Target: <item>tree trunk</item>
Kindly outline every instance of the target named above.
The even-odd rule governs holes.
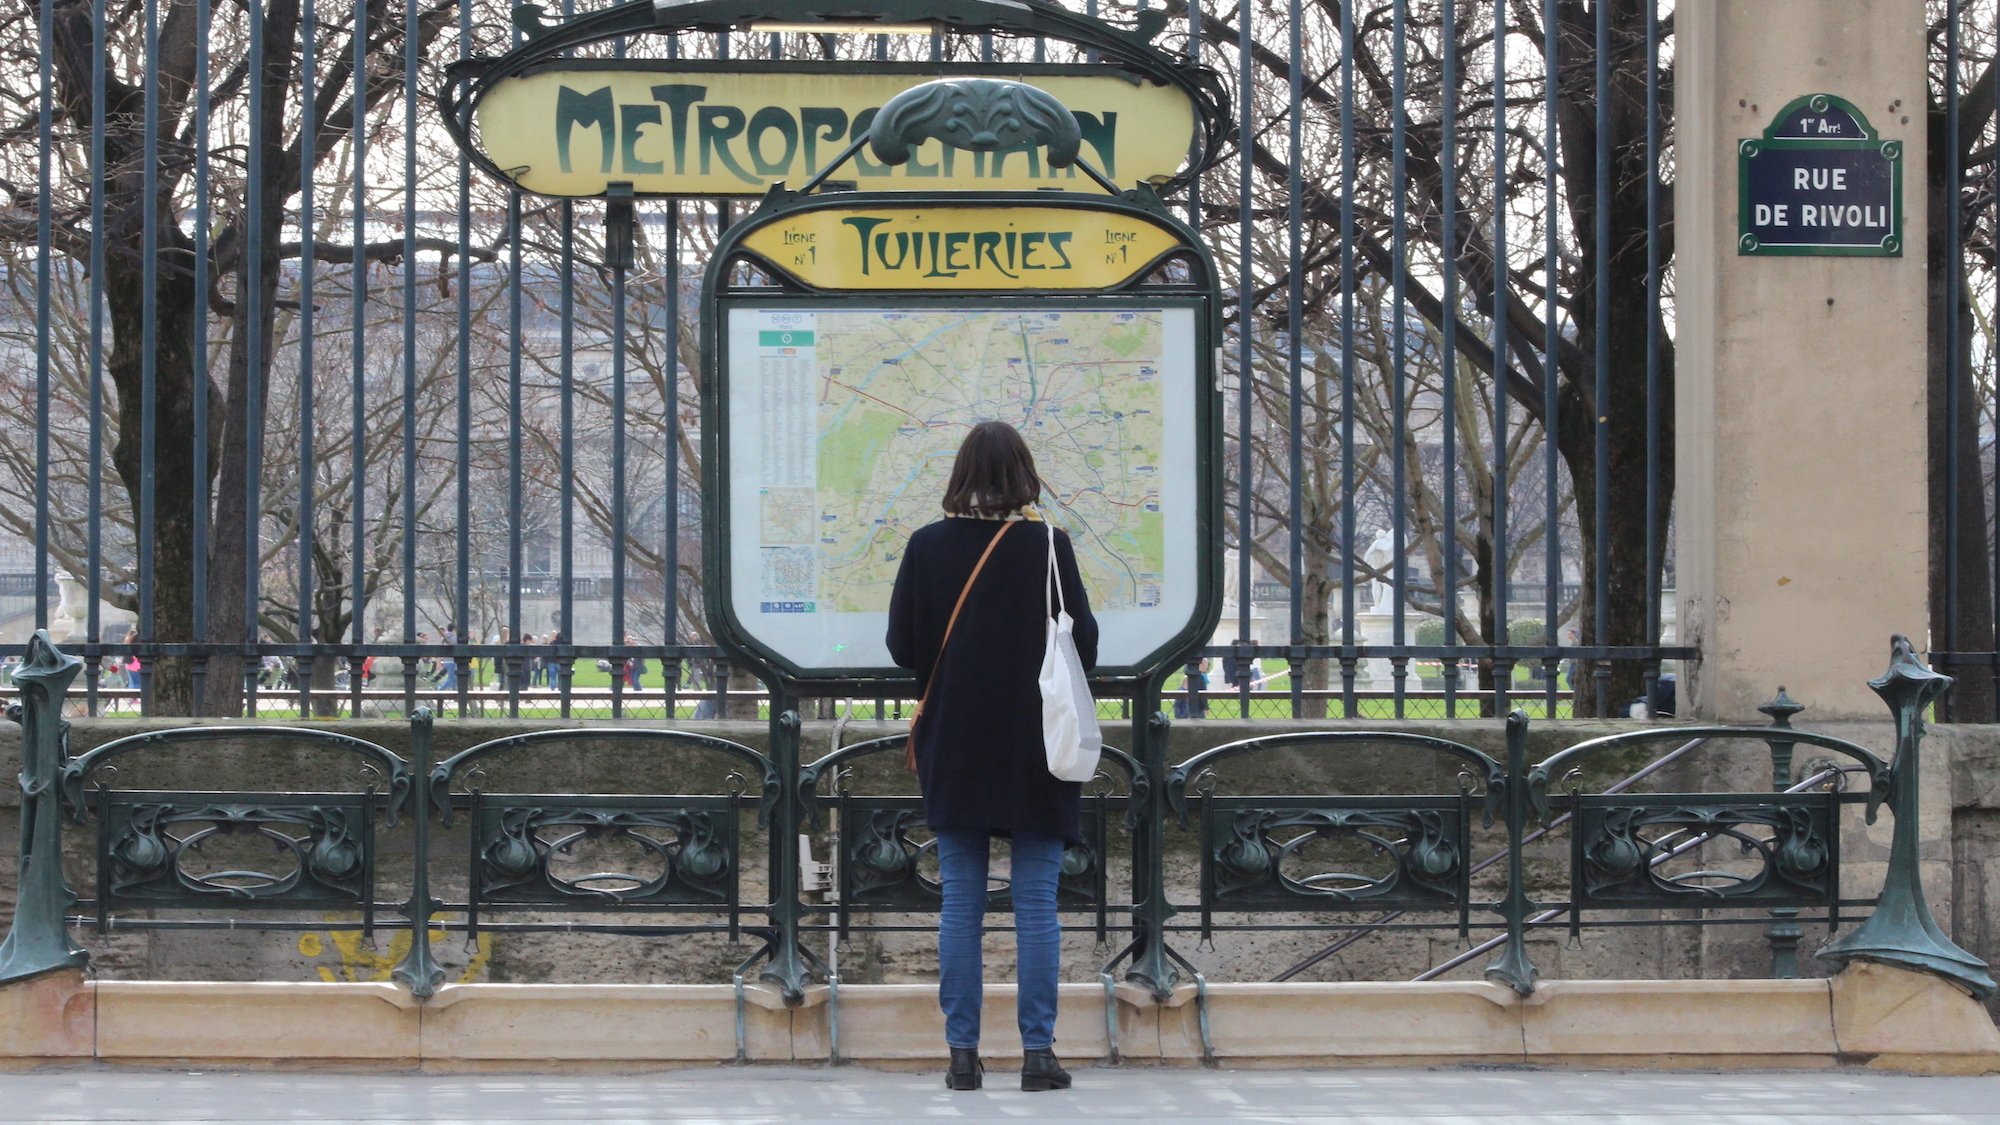
[[[156,275],[155,341],[152,378],[155,444],[152,464],[152,569],[136,578],[151,588],[152,626],[148,640],[182,644],[194,640],[193,532],[197,499],[206,491],[207,481],[196,482],[193,463],[194,311],[201,303],[188,276],[161,268]],[[143,447],[145,390],[143,264],[136,254],[107,254],[104,285],[113,343],[107,368],[117,393],[119,434],[112,452],[114,468],[138,511],[148,473]],[[147,662],[152,713],[171,715],[194,714],[189,662],[183,658],[164,658]],[[114,243],[133,247],[144,237],[137,230],[113,234]],[[157,230],[174,230],[162,204]],[[139,226],[137,218],[120,225]]]
[[[1560,455],[1571,475],[1581,544],[1581,638],[1586,645],[1650,647],[1647,625],[1653,613],[1646,545],[1649,534],[1665,557],[1674,479],[1673,350],[1664,327],[1657,332],[1659,459],[1656,476],[1648,471],[1647,332],[1658,316],[1649,295],[1648,243],[1656,238],[1662,269],[1672,259],[1672,226],[1652,231],[1646,191],[1658,173],[1646,158],[1646,59],[1641,49],[1647,4],[1623,0],[1608,12],[1613,56],[1608,89],[1593,92],[1588,81],[1561,103],[1562,149],[1582,268],[1575,292],[1577,351],[1565,367],[1554,433]],[[1615,714],[1644,693],[1645,661],[1612,661],[1609,683],[1601,688],[1589,661],[1580,661],[1573,696],[1576,716]],[[1562,20],[1574,74],[1596,61],[1595,8],[1566,4]],[[1607,471],[1604,517],[1609,526],[1599,526],[1596,468],[1600,416]],[[1607,324],[1603,400],[1598,390],[1599,312]],[[1601,151],[1609,153],[1609,195],[1598,193],[1597,162]],[[1649,480],[1657,509],[1650,528],[1646,517]],[[1603,214],[1611,240],[1601,249],[1597,223]],[[1607,592],[1601,621],[1596,592],[1601,577]],[[1596,548],[1600,538],[1607,547],[1601,562]],[[1599,116],[1600,97],[1609,111]]]
[[[725,669],[728,694],[722,715],[724,719],[754,721],[760,719],[757,698],[753,696],[736,694],[756,687],[760,680],[746,665],[730,662]]]
[[[228,390],[208,580],[209,640],[219,644],[252,644],[258,641],[253,610],[244,603],[251,588],[249,571],[258,565],[260,514],[250,502],[251,487],[262,460],[250,457],[254,442],[260,453],[265,420],[265,390],[272,354],[285,206],[289,191],[279,165],[285,151],[285,108],[290,97],[298,18],[297,0],[271,0],[265,15],[264,89],[261,119],[253,123],[254,134],[264,149],[265,172],[255,226],[250,225],[249,207],[239,221],[243,235],[236,273],[236,303],[228,370]],[[220,653],[209,661],[207,713],[221,717],[243,714],[245,675],[256,670],[239,653]],[[250,264],[261,263],[256,300],[251,300]],[[251,387],[257,388],[255,411],[251,410]],[[252,340],[259,342],[252,365]]]
[[[111,345],[106,370],[116,394],[118,436],[112,451],[113,466],[137,514],[142,508],[145,486],[151,473],[152,570],[134,575],[151,592],[152,618],[148,640],[172,644],[194,641],[193,533],[197,504],[204,501],[209,481],[194,478],[194,342],[206,302],[192,282],[192,246],[179,227],[172,176],[160,176],[153,199],[145,196],[141,94],[119,82],[106,86],[104,296]],[[94,53],[88,10],[77,4],[57,13],[54,62],[64,114],[73,122],[92,119]],[[147,661],[147,681],[154,713],[177,715],[194,713],[189,661],[176,657]],[[148,397],[145,286],[148,267],[142,252],[149,213],[159,242],[155,259],[151,396],[154,406],[154,457],[146,463],[144,409]],[[80,576],[87,583],[104,581],[101,574]],[[213,473],[213,433],[209,466]]]
[[[1337,585],[1326,576],[1332,560],[1307,558],[1306,573],[1293,576],[1301,602],[1303,631],[1300,642],[1307,645],[1329,645],[1334,643],[1330,618],[1330,604]],[[1304,662],[1300,686],[1306,692],[1324,692],[1333,687],[1333,674],[1338,665],[1337,660],[1309,660]],[[1305,696],[1298,717],[1323,718],[1335,713],[1333,701],[1324,696]]]
[[[1478,521],[1479,530],[1472,547],[1474,566],[1472,580],[1478,613],[1473,622],[1469,643],[1496,644],[1493,627],[1496,599],[1496,577],[1491,498],[1490,490],[1480,489],[1482,504]],[[1472,667],[1476,688],[1485,694],[1494,691],[1496,683],[1494,664],[1490,658],[1482,657],[1474,660]],[[1490,718],[1499,716],[1497,701],[1489,694],[1480,698],[1480,716]],[[1461,622],[1459,636],[1466,637],[1466,633]]]
[[[1634,277],[1616,275],[1611,283],[1610,394],[1606,440],[1608,527],[1600,528],[1597,505],[1595,416],[1579,396],[1566,395],[1559,421],[1559,451],[1572,477],[1581,547],[1580,634],[1585,644],[1628,647],[1650,646],[1647,626],[1652,607],[1646,544],[1648,479],[1645,326],[1650,315],[1641,262]],[[1645,663],[1620,659],[1612,663],[1609,685],[1601,691],[1590,661],[1580,661],[1574,689],[1574,712],[1577,716],[1620,715],[1630,701],[1644,694]],[[1659,459],[1655,480],[1653,539],[1665,554],[1674,480],[1672,420],[1673,400],[1671,356],[1660,356]],[[1604,554],[1607,620],[1600,621],[1596,592],[1601,568],[1597,548],[1601,533],[1606,546]],[[1595,332],[1587,328],[1582,337],[1585,347],[1595,348]],[[1614,257],[1613,274],[1628,273]]]

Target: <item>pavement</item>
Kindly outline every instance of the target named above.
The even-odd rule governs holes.
[[[1830,1119],[1875,1122],[2000,1122],[2000,1078],[1923,1078],[1849,1069],[1812,1072],[1727,1073],[1547,1070],[1516,1068],[1285,1071],[1178,1068],[1077,1068],[1074,1090],[1023,1094],[1010,1072],[994,1071],[987,1090],[955,1093],[942,1089],[941,1073],[762,1066],[691,1069],[642,1075],[426,1074],[156,1070],[95,1067],[0,1074],[0,1122],[143,1122],[172,1125],[206,1122],[474,1123],[497,1125],[531,1122],[788,1122],[865,1120],[1204,1121],[1402,1123],[1734,1122],[1822,1124]]]

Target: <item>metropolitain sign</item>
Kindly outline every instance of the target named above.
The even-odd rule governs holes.
[[[556,197],[597,197],[613,183],[630,183],[636,195],[761,196],[774,183],[800,184],[865,134],[880,106],[896,94],[931,78],[966,73],[1017,79],[1047,91],[1075,113],[1082,130],[1084,156],[1116,183],[1163,183],[1183,168],[1196,138],[1196,108],[1184,92],[1100,67],[1028,66],[1005,69],[874,64],[866,72],[804,64],[647,61],[558,63],[496,82],[476,106],[477,144],[488,159],[523,190]],[[1089,184],[1076,168],[1050,169],[1039,151],[967,153],[930,141],[905,164],[891,167],[872,160],[865,147],[838,175],[864,190],[1021,190]]]

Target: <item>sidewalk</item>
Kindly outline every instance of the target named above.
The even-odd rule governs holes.
[[[1486,1125],[1617,1121],[1805,1123],[1831,1119],[1876,1122],[2000,1122],[2000,1078],[1915,1078],[1858,1070],[1744,1074],[1496,1069],[1306,1071],[1077,1068],[1074,1091],[1029,1095],[1016,1089],[1011,1072],[994,1071],[988,1091],[948,1093],[937,1075],[869,1070],[756,1066],[709,1068],[644,1075],[395,1075],[116,1069],[101,1067],[0,1074],[0,1122],[367,1122],[467,1123],[701,1121],[983,1120],[1462,1122]]]

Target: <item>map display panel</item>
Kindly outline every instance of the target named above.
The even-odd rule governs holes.
[[[892,667],[883,641],[888,601],[905,543],[914,531],[940,517],[939,503],[958,445],[974,423],[1000,418],[1023,431],[1048,487],[1042,510],[1070,534],[1093,609],[1103,625],[1100,666],[1131,666],[1174,638],[1196,614],[1196,355],[1194,309],[1179,305],[1143,305],[1100,300],[1057,304],[875,307],[863,303],[728,309],[726,325],[730,606],[743,630],[774,653],[803,668],[883,671]]]

